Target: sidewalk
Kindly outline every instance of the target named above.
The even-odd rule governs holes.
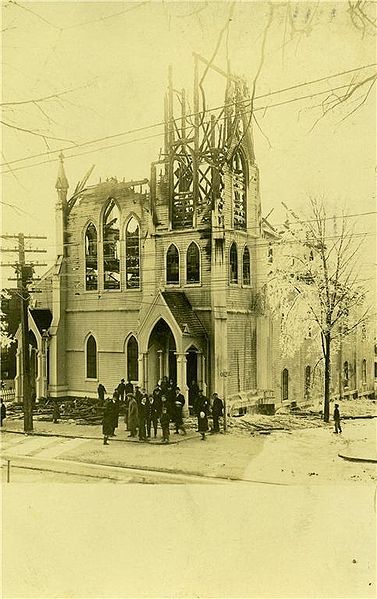
[[[56,425],[52,422],[38,420],[34,418],[34,429],[31,435],[48,436],[72,438],[95,439],[103,439],[102,429],[102,425],[82,425],[77,424],[73,421],[59,421]],[[125,430],[125,424],[120,421],[114,437],[111,437],[111,442],[117,441],[140,444],[138,437],[129,437],[129,432]],[[11,419],[7,418],[5,421],[1,430],[8,433],[24,434],[23,427],[23,419]],[[181,433],[178,435],[174,434],[174,430],[170,430],[170,444],[175,444],[198,437],[198,434],[188,428],[186,436]],[[152,436],[148,443],[152,445],[163,445],[161,442],[161,431],[159,428],[156,439]]]

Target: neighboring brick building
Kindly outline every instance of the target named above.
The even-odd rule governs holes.
[[[265,282],[276,232],[261,216],[258,168],[256,164],[250,122],[242,107],[249,96],[242,81],[232,77],[227,86],[224,110],[200,120],[196,109],[193,121],[186,117],[185,96],[181,96],[182,113],[178,119],[173,117],[173,95],[171,82],[165,106],[165,146],[162,158],[151,165],[150,179],[120,182],[113,178],[90,186],[83,185],[67,201],[68,183],[61,157],[57,181],[56,227],[57,257],[55,266],[43,277],[29,315],[40,361],[37,397],[48,393],[54,397],[79,396],[96,397],[99,381],[111,392],[123,376],[151,392],[163,374],[174,379],[187,397],[189,383],[195,379],[206,394],[214,392],[249,403],[281,401],[279,388],[283,366],[279,358],[276,326],[264,312],[260,292]],[[302,399],[301,390],[289,393],[283,400]]]

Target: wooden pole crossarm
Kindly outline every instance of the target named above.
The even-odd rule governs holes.
[[[239,79],[231,74],[232,73],[228,73],[215,65],[214,65],[207,60],[199,54],[195,52],[193,52],[193,56],[195,57],[219,74],[223,76],[228,79],[230,79],[234,81],[238,81]]]

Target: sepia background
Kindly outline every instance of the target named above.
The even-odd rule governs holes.
[[[263,213],[275,224],[284,222],[283,201],[295,210],[304,209],[307,195],[323,194],[334,211],[342,205],[354,216],[356,232],[366,233],[363,267],[367,284],[375,290],[375,170],[376,166],[375,87],[369,79],[376,61],[374,32],[352,20],[348,2],[235,2],[2,2],[3,137],[2,142],[2,232],[48,236],[39,246],[47,249],[47,265],[53,264],[55,185],[59,152],[63,149],[71,192],[94,163],[90,184],[114,176],[128,180],[148,177],[150,161],[155,160],[163,143],[163,103],[169,63],[173,66],[174,88],[192,90],[194,51],[226,70],[228,58],[232,72],[245,76],[251,89],[256,75],[256,119],[254,126],[256,159],[260,169]],[[374,564],[375,546],[374,490],[367,486],[273,487],[259,491],[241,484],[230,487],[169,486],[161,487],[108,486],[94,485],[32,485],[2,486],[3,597],[327,597],[329,587],[337,589],[337,597],[363,597]],[[212,106],[222,103],[222,79],[209,74],[205,82]],[[346,102],[335,100],[357,83],[361,85]],[[265,521],[265,536],[254,536],[254,524]],[[271,95],[265,94],[317,80],[322,81]],[[366,566],[352,563],[355,552],[363,556]],[[361,541],[358,547],[348,545],[348,539],[355,536]],[[274,17],[265,36],[272,5]],[[5,279],[13,271],[2,269]],[[347,72],[366,65],[366,70]]]

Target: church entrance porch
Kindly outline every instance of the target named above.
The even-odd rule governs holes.
[[[206,365],[207,337],[205,329],[194,312],[185,294],[176,292],[159,292],[149,309],[141,320],[139,330],[139,382],[141,387],[145,387],[150,394],[160,379],[165,375],[178,386],[186,399],[185,411],[188,412],[188,395],[189,383],[195,379],[204,392],[206,388]]]
[[[177,383],[177,367],[176,344],[173,334],[169,326],[162,317],[154,326],[149,338],[148,349],[148,377],[147,375],[149,391],[153,389],[161,378],[165,376]]]

